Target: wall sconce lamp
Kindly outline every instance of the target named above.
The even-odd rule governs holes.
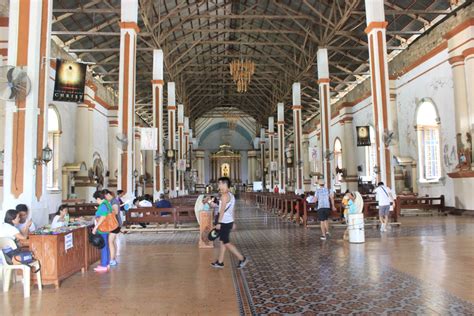
[[[36,168],[37,165],[42,165],[42,164],[46,165],[52,160],[53,156],[53,152],[51,148],[50,149],[48,145],[42,150],[42,155],[41,159],[35,158],[34,159],[33,164],[33,168]]]

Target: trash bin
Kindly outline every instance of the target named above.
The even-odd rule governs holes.
[[[349,214],[348,217],[349,240],[350,243],[364,243],[365,241],[364,222],[364,218],[363,213],[358,213],[360,214]]]

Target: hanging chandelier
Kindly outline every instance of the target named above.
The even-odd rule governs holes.
[[[252,75],[254,74],[255,68],[255,63],[251,61],[247,60],[235,60],[230,63],[230,73],[233,79],[234,83],[236,83],[238,93],[242,93],[247,92],[248,86],[250,84]]]
[[[239,117],[235,115],[228,114],[224,114],[224,117],[227,122],[229,130],[235,130],[237,126],[238,120],[239,122]]]

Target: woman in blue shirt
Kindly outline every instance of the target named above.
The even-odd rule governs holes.
[[[105,199],[105,195],[103,191],[96,191],[93,196],[96,200],[99,205],[97,210],[95,214],[96,220],[95,219],[96,224],[92,232],[94,234],[98,233],[103,237],[105,244],[104,248],[101,249],[101,260],[100,265],[95,268],[94,271],[99,272],[107,272],[109,268],[110,258],[110,254],[108,238],[109,235],[108,232],[101,232],[98,227],[103,223],[107,215],[112,212],[112,207],[109,202]]]

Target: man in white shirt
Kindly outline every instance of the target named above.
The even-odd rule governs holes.
[[[379,217],[381,224],[380,231],[382,232],[387,231],[388,220],[388,216],[392,206],[394,205],[395,195],[391,190],[391,189],[385,186],[383,182],[379,182],[377,188],[372,192],[376,194],[376,200],[378,201],[379,211]]]
[[[20,223],[16,226],[24,236],[28,236],[30,231],[31,232],[32,232],[36,230],[36,225],[32,222],[31,218],[28,218],[29,209],[28,209],[27,205],[23,204],[19,204],[15,207],[19,215],[20,219]]]
[[[312,204],[316,203],[316,199],[317,200],[315,196],[315,193],[314,192],[310,192],[307,197],[306,200],[306,202]]]

